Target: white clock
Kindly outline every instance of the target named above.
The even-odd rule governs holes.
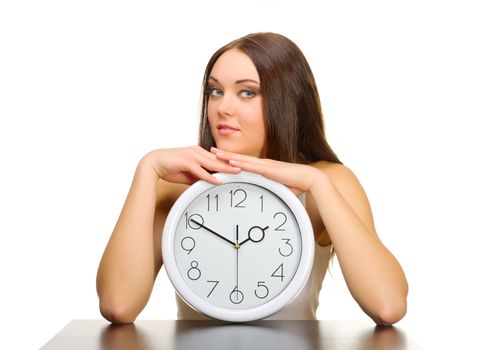
[[[259,175],[246,172],[238,174],[213,174],[224,183],[216,186],[201,180],[192,185],[180,196],[171,209],[165,223],[162,241],[162,255],[167,274],[178,294],[194,309],[212,318],[236,322],[250,321],[270,316],[288,304],[301,290],[307,280],[312,268],[314,256],[314,234],[309,217],[301,201],[285,186]]]

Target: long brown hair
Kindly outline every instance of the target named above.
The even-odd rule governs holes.
[[[325,135],[323,116],[318,92],[313,74],[305,57],[297,45],[284,36],[274,33],[253,33],[235,40],[216,51],[207,64],[203,80],[203,95],[202,102],[199,140],[202,147],[208,150],[215,144],[207,117],[208,99],[208,81],[213,67],[219,57],[225,52],[231,49],[238,49],[250,57],[257,70],[260,80],[260,92],[263,98],[267,136],[267,158],[289,162],[306,164],[324,160],[336,163],[341,163],[327,142]]]

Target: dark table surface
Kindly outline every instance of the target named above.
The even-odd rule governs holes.
[[[140,320],[128,325],[114,325],[102,320],[73,320],[46,344],[40,349],[67,349],[71,350],[82,349],[113,349],[117,350],[130,349],[142,350],[153,349],[174,349],[178,350],[191,349],[199,350],[232,349],[258,349],[262,350],[271,349],[279,350],[283,349],[300,350],[312,349],[363,350],[401,350],[420,349],[408,336],[404,331],[396,327],[377,327],[372,323],[360,321],[259,321],[247,323],[227,323],[215,321]]]

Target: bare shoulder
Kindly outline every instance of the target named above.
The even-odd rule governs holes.
[[[311,165],[327,174],[330,179],[340,191],[342,188],[347,189],[349,188],[353,190],[355,189],[363,191],[363,189],[358,179],[352,170],[348,167],[344,165],[339,163],[335,163],[324,161],[320,161]]]
[[[371,232],[375,233],[373,215],[368,197],[358,178],[350,168],[342,164],[321,161],[311,165],[325,173],[338,191]]]
[[[321,161],[314,163],[311,165],[323,171],[329,175],[331,175],[335,177],[354,176],[355,176],[352,170],[343,164],[330,162],[326,161]]]

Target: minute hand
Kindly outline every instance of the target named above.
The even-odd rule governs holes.
[[[191,219],[189,220],[196,224],[208,231],[212,233],[222,239],[226,241],[234,246],[236,246],[236,243],[219,234],[207,227],[193,219]]]

